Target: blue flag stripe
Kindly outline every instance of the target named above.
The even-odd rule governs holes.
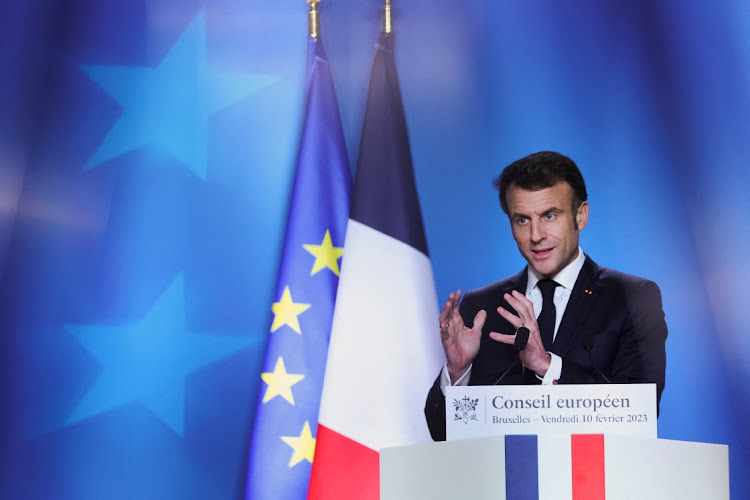
[[[372,68],[369,92],[361,140],[351,212],[350,218],[402,241],[429,256],[422,216],[414,179],[411,152],[402,100],[395,66],[393,48],[393,36],[380,33]]]
[[[505,462],[506,484],[506,500],[539,500],[538,463],[537,435],[507,435],[505,439]]]

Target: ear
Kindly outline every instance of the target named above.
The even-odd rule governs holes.
[[[589,205],[586,201],[582,202],[577,211],[575,216],[576,224],[578,231],[583,230],[586,226],[588,222],[589,212]]]

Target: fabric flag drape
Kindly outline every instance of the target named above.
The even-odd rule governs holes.
[[[410,444],[430,440],[423,413],[425,396],[444,360],[438,327],[438,311],[434,281],[414,178],[408,135],[394,61],[392,35],[380,34],[373,65],[345,246],[347,254],[340,282],[325,378],[318,429],[318,438],[308,499],[377,499],[379,495],[379,448]]]
[[[351,177],[336,98],[327,58],[321,42],[311,38],[309,42],[306,113],[275,298],[271,308],[273,317],[261,380],[248,466],[246,498],[256,500],[269,499],[276,500],[306,498],[314,450],[319,406],[349,208]]]

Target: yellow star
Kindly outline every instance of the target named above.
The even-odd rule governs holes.
[[[298,319],[298,315],[310,308],[311,304],[294,303],[287,285],[282,294],[281,300],[272,304],[272,311],[275,316],[271,328],[271,332],[274,332],[284,325],[287,325],[300,335],[301,331]]]
[[[308,421],[306,421],[299,437],[289,436],[282,436],[281,439],[287,444],[294,449],[288,465],[289,469],[303,460],[307,460],[312,464],[315,449],[316,439],[312,437]]]
[[[272,373],[265,372],[261,374],[261,378],[268,386],[264,395],[263,404],[277,396],[281,396],[293,405],[295,405],[291,388],[295,384],[305,378],[304,374],[287,374],[282,356],[278,358]]]
[[[330,233],[327,229],[322,242],[320,245],[312,245],[306,244],[302,247],[316,258],[311,272],[311,276],[325,268],[329,269],[339,277],[340,271],[337,259],[341,258],[344,252],[344,248],[340,247],[333,247]]]

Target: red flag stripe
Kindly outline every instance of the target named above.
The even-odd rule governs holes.
[[[308,493],[308,500],[379,500],[379,453],[319,424],[316,439],[316,450]]]
[[[571,435],[572,473],[572,500],[605,500],[604,434],[593,434],[589,435]]]

